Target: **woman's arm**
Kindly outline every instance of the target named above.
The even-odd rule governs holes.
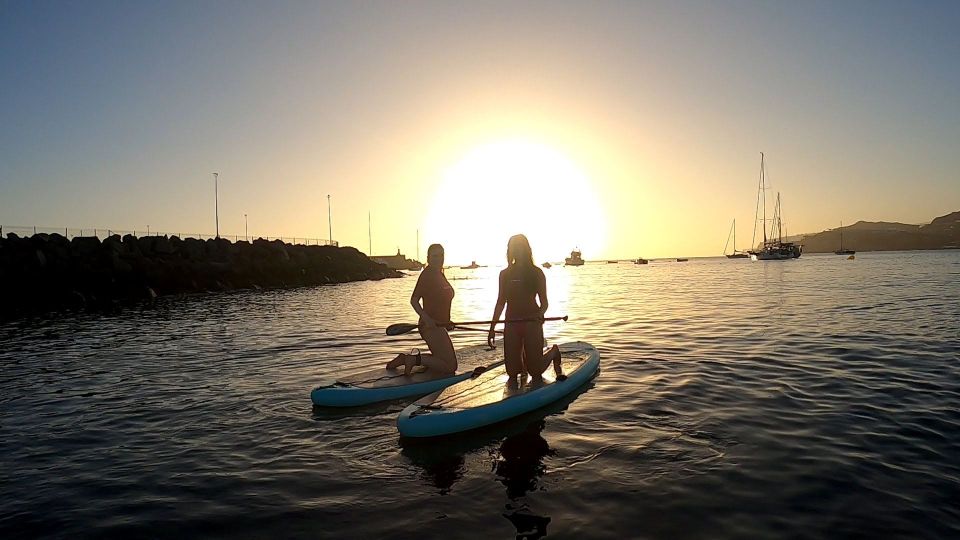
[[[421,303],[423,296],[423,288],[426,286],[423,284],[424,278],[422,271],[410,299],[410,303],[414,310],[418,313],[421,322],[428,327],[435,325],[435,321],[426,313]]]
[[[543,318],[549,306],[546,289],[546,280],[543,271],[538,271],[538,285],[537,294],[539,298],[540,308],[540,316]]]
[[[504,284],[505,280],[504,273],[501,271],[499,278],[499,285],[498,296],[491,321],[490,329],[488,333],[488,346],[492,348],[494,347],[495,333],[495,326],[496,322],[500,317],[505,307],[506,301],[504,297]]]

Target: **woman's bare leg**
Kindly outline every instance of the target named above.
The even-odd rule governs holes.
[[[455,373],[458,366],[456,354],[447,330],[441,327],[420,328],[421,336],[427,344],[430,353],[420,354],[421,363],[429,369],[441,372]],[[406,373],[413,367],[417,359],[416,355],[409,355],[404,361]]]
[[[530,322],[525,324],[523,336],[523,349],[526,366],[528,372],[534,380],[540,379],[550,361],[544,357],[543,344],[543,333],[542,324],[538,322]]]
[[[508,323],[505,328],[503,336],[503,344],[505,365],[508,376],[511,380],[515,379],[518,374],[527,372],[524,367],[522,330],[515,327],[515,323]]]

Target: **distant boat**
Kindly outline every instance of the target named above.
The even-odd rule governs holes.
[[[843,248],[843,226],[841,220],[839,229],[840,235],[840,248],[834,252],[837,255],[852,255],[856,253],[854,250],[846,249]]]
[[[408,259],[398,250],[396,255],[382,256],[371,256],[370,259],[375,262],[385,265],[392,269],[399,270],[422,270],[424,265],[418,261]]]
[[[734,218],[731,231],[728,235],[727,243],[724,249],[724,253],[726,257],[731,259],[742,258],[748,258],[750,253],[737,251],[736,246],[736,229],[735,225],[736,221]],[[733,239],[733,252],[727,255],[727,248],[730,242],[731,234]]]
[[[635,260],[634,263],[640,265],[644,265],[649,263],[649,260],[643,258],[639,258]]]
[[[686,262],[689,260],[686,258],[678,258],[677,257],[676,262]]]
[[[477,265],[476,261],[472,261],[470,265],[466,266],[462,266],[459,268],[464,269],[476,269],[480,267],[481,266]]]
[[[548,269],[552,267],[552,264],[549,262],[544,262],[542,265],[543,267]]]
[[[761,166],[758,202],[762,199],[763,207],[763,244],[759,250],[755,249],[748,252],[753,260],[783,260],[799,258],[802,252],[802,246],[791,242],[784,242],[782,232],[781,208],[780,195],[778,194],[771,226],[770,237],[767,236],[765,206],[765,178],[764,155],[761,151]],[[773,239],[775,232],[776,240]]]
[[[618,264],[619,261],[615,260],[607,260],[607,264]]]
[[[580,266],[584,265],[584,261],[581,256],[581,252],[577,249],[576,249],[571,252],[571,256],[565,259],[565,266]]]

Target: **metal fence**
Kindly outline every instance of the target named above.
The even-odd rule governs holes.
[[[67,227],[59,228],[53,227],[0,225],[0,238],[11,232],[22,237],[42,233],[51,234],[58,233],[69,239],[76,237],[97,237],[103,239],[116,234],[122,236],[129,234],[135,237],[158,236],[176,236],[182,239],[187,238],[193,238],[201,240],[214,239],[216,235],[210,234],[183,232],[170,232],[149,230],[121,230],[105,228],[71,228]],[[222,234],[218,237],[235,242],[262,239],[270,241],[276,240],[295,245],[326,245],[339,246],[338,242],[325,239],[298,237],[239,235],[232,235]]]

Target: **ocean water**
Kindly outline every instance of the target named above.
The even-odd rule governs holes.
[[[115,315],[67,314],[0,325],[0,538],[64,537],[399,538],[960,538],[960,314],[960,251],[857,254],[856,259],[808,255],[791,262],[692,258],[688,263],[600,264],[546,270],[551,315],[569,315],[569,322],[546,324],[549,342],[587,340],[601,351],[601,374],[566,402],[492,428],[423,445],[399,439],[394,421],[405,400],[344,411],[313,409],[308,392],[325,380],[385,362],[399,351],[420,345],[413,335],[389,339],[382,330],[393,322],[416,322],[408,301],[416,277],[283,291],[241,292],[170,299]],[[495,298],[496,268],[447,271],[456,290],[455,319],[489,319]],[[485,334],[462,332],[453,335],[457,346],[478,344]]]

